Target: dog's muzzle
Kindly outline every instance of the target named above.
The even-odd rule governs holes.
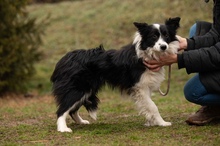
[[[160,49],[164,51],[165,50],[167,49],[167,45],[162,45],[161,44]]]

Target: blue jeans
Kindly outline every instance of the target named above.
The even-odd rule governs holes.
[[[196,32],[196,23],[190,28],[189,37],[190,38],[192,37],[195,36]]]
[[[199,76],[199,74],[197,74],[188,81],[187,82],[184,88],[184,94],[186,99],[191,102],[197,104],[204,106],[206,105],[210,106],[215,105],[220,105],[220,95],[216,94],[209,93],[201,82]],[[196,29],[196,24],[195,24],[191,27],[189,37],[193,37],[195,35]]]
[[[191,102],[197,104],[204,106],[207,105],[220,105],[220,95],[216,94],[214,94],[207,92],[207,91],[201,82],[199,78],[199,74],[197,74],[189,80],[188,81],[185,86],[184,89],[184,94],[186,99]]]

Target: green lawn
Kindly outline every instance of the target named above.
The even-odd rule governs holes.
[[[40,62],[36,65],[37,73],[30,81],[29,87],[29,92],[35,96],[33,98],[15,97],[7,97],[0,100],[0,145],[71,145],[93,145],[91,146],[116,145],[125,146],[130,145],[134,146],[141,145],[166,145],[170,146],[181,145],[211,145],[219,145],[220,141],[219,139],[220,131],[218,123],[200,127],[194,126],[188,126],[184,121],[190,114],[196,111],[200,107],[186,101],[182,92],[184,84],[191,75],[187,75],[184,69],[178,70],[176,65],[172,65],[172,79],[170,92],[165,98],[156,93],[151,97],[158,107],[161,114],[164,119],[173,123],[171,127],[143,127],[145,121],[144,117],[138,114],[132,101],[121,98],[118,91],[113,91],[106,87],[99,93],[101,103],[99,107],[97,121],[93,121],[88,115],[85,109],[80,110],[82,117],[90,121],[90,125],[75,125],[69,117],[67,123],[74,133],[60,133],[56,131],[56,107],[53,98],[50,94],[51,85],[49,79],[56,63],[65,53],[71,50],[85,48],[92,48],[103,44],[106,49],[114,48],[118,49],[122,46],[131,42],[135,31],[133,24],[134,21],[152,23],[163,23],[166,18],[179,16],[182,18],[181,23],[181,27],[178,32],[179,35],[187,37],[189,28],[196,20],[202,20],[211,21],[212,3],[206,4],[202,1],[182,0],[120,0],[82,0],[84,1],[67,2],[52,4],[47,4],[31,5],[27,7],[30,17],[36,17],[40,20],[45,18],[49,15],[49,24],[46,29],[43,37],[44,43],[40,49],[44,52],[44,56]],[[161,89],[165,91],[166,83],[164,82]]]

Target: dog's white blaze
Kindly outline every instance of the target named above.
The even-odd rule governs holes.
[[[161,37],[162,35],[160,30],[160,26],[161,25],[157,24],[152,25],[157,29],[158,29],[158,30],[160,34],[160,36],[158,40],[155,44],[153,48],[157,51],[160,51],[161,49],[161,47],[160,49],[161,45],[165,45],[168,49],[168,45],[165,40]]]
[[[159,30],[160,29],[160,25],[158,24],[153,24],[154,27]]]
[[[66,120],[66,118],[71,110],[77,107],[78,104],[82,104],[84,101],[88,99],[88,97],[92,94],[90,93],[86,94],[85,94],[80,101],[77,102],[70,108],[61,116],[58,118],[57,123],[57,131],[64,132],[72,132],[72,130],[71,129],[67,127]],[[79,114],[77,110],[76,113],[73,115],[72,116],[74,120],[77,124],[89,124],[89,121],[85,120],[82,119]]]

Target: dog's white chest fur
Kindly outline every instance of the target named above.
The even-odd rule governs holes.
[[[164,77],[164,68],[161,68],[160,71],[156,72],[151,71],[147,69],[142,75],[139,82],[135,85],[136,87],[145,89],[147,88],[151,90],[152,91],[158,90],[161,84],[161,82],[163,82],[165,78]]]

